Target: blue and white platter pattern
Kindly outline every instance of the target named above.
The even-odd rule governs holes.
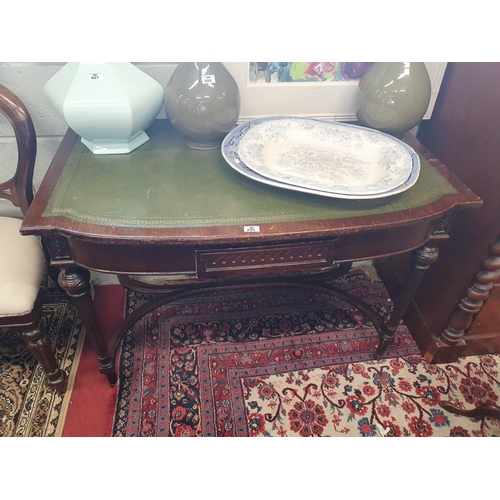
[[[414,150],[398,139],[378,131],[348,124],[302,117],[276,116],[251,120],[238,126],[226,136],[221,147],[223,158],[238,172],[256,181],[282,188],[324,196],[349,199],[367,199],[387,197],[403,192],[415,184],[420,173],[420,160]]]

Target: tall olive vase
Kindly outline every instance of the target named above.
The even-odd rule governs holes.
[[[357,113],[357,118],[361,124],[396,136],[400,136],[420,123],[428,108],[431,95],[431,82],[424,62],[377,62],[363,76],[358,83],[360,104]]]
[[[223,139],[233,128],[238,120],[240,108],[240,96],[237,83],[221,62],[182,62],[177,67],[165,89],[165,109],[168,117],[172,124],[184,137],[187,145],[196,149],[214,149],[220,146]]]

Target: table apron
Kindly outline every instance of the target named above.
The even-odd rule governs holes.
[[[238,276],[248,274],[261,274],[301,270],[327,270],[337,263],[379,258],[409,251],[422,245],[432,236],[435,220],[428,220],[413,224],[354,232],[331,237],[310,239],[306,237],[290,242],[260,242],[230,245],[204,244],[178,244],[150,241],[123,243],[115,243],[111,241],[94,241],[73,236],[56,236],[57,245],[49,245],[52,266],[61,267],[79,266],[92,270],[116,274],[159,274],[194,273],[200,277]],[[284,264],[285,260],[289,260],[289,265]]]

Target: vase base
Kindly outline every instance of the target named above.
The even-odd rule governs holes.
[[[222,141],[222,140],[217,141],[203,142],[196,142],[185,139],[185,144],[191,148],[199,150],[211,150],[215,149],[220,148]]]
[[[82,143],[96,155],[115,154],[127,154],[134,150],[149,140],[149,136],[143,131],[141,131],[132,138],[128,140],[114,140],[116,141],[99,140],[89,141],[83,138],[81,139]]]

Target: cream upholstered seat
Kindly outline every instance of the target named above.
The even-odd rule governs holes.
[[[49,340],[43,330],[41,322],[42,306],[47,278],[44,249],[40,238],[33,236],[22,236],[19,231],[22,220],[17,218],[0,216],[0,336],[6,329],[19,330],[29,350],[39,362],[45,374],[48,386],[62,392],[66,390],[67,375],[58,365]],[[0,183],[0,198],[9,200],[25,214],[33,198],[32,180],[36,155],[36,136],[31,118],[24,104],[6,87],[0,84],[0,112],[7,117],[14,130],[18,149],[18,160],[14,176],[6,181]]]
[[[32,310],[39,292],[43,277],[44,263],[44,255],[40,240],[37,236],[22,236],[19,231],[22,220],[8,217],[0,217],[0,237],[8,244],[0,245],[0,317],[5,315],[9,316],[27,314]]]

